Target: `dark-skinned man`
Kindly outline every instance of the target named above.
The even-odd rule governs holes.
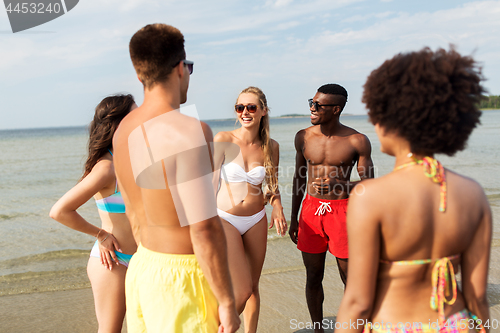
[[[307,275],[306,286],[306,294],[307,304],[316,333],[322,333],[323,307],[324,296],[322,282],[324,274],[326,251],[330,251],[336,258],[340,276],[345,286],[347,279],[348,245],[346,221],[346,215],[349,192],[362,190],[362,185],[355,187],[359,182],[350,182],[351,172],[356,164],[360,179],[373,178],[373,163],[371,159],[371,146],[367,137],[353,129],[340,123],[339,118],[347,101],[347,90],[338,84],[327,84],[320,87],[314,97],[309,100],[312,126],[299,131],[295,136],[296,165],[293,183],[292,212],[289,235],[302,253]],[[302,202],[300,218],[297,217]]]

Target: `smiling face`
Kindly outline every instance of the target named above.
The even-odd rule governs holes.
[[[259,126],[261,118],[267,114],[267,111],[263,109],[258,97],[258,96],[252,93],[243,93],[239,95],[236,105],[246,105],[244,106],[252,105],[258,106],[256,112],[252,113],[249,112],[247,107],[244,108],[243,112],[236,112],[239,121],[242,127],[248,127]]]
[[[311,117],[311,122],[313,125],[324,124],[329,122],[336,116],[340,113],[340,106],[331,106],[336,103],[335,95],[329,94],[325,94],[318,91],[313,98],[313,102],[320,104],[317,110],[314,104],[310,107]],[[330,106],[324,106],[329,104]]]

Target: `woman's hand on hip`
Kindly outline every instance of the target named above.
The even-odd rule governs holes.
[[[107,268],[107,269],[112,270],[114,260],[114,264],[119,265],[118,259],[116,255],[115,250],[122,252],[121,251],[119,244],[113,234],[106,232],[105,235],[101,235],[98,240],[99,244],[100,256],[101,260],[101,264]]]

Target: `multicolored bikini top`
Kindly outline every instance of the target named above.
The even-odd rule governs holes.
[[[117,192],[117,185],[115,188],[115,193],[107,197],[97,200],[96,199],[96,204],[98,209],[109,213],[125,213],[125,206],[124,201],[120,192]]]
[[[125,206],[124,201],[120,192],[118,192],[118,185],[116,180],[115,190],[114,194],[104,198],[95,201],[98,209],[110,213],[125,213]],[[113,157],[112,152],[108,150]]]
[[[380,263],[393,265],[404,266],[428,264],[434,262],[432,273],[432,292],[430,300],[430,306],[433,310],[438,312],[439,320],[439,324],[441,325],[445,322],[444,307],[445,304],[451,305],[456,301],[457,295],[457,285],[453,266],[450,260],[460,258],[460,254],[442,258],[434,260],[432,259],[405,260],[401,261],[394,261],[380,260]],[[447,299],[450,295],[450,288],[453,294],[451,299]]]
[[[428,156],[418,161],[415,157],[413,161],[396,167],[393,171],[399,170],[406,167],[414,165],[423,165],[424,169],[424,174],[434,182],[440,184],[440,202],[439,211],[444,213],[446,209],[447,197],[447,189],[446,178],[445,174],[444,169],[440,162],[435,159]],[[412,158],[412,152],[407,156]]]
[[[439,324],[442,328],[445,322],[444,305],[446,304],[450,305],[454,304],[457,298],[457,284],[453,267],[452,260],[460,257],[460,253],[452,256],[436,259],[426,259],[412,260],[394,261],[380,260],[380,263],[385,264],[404,266],[428,264],[434,262],[432,273],[432,292],[430,300],[430,308],[438,312]],[[447,200],[447,192],[446,179],[444,169],[439,161],[431,157],[425,157],[421,160],[417,160],[395,167],[394,171],[413,165],[423,165],[425,175],[430,178],[434,182],[439,184],[441,188],[440,197],[440,201],[439,212],[445,212]],[[473,320],[479,323],[477,316],[470,314]],[[479,332],[485,332],[481,325]],[[448,298],[452,292],[451,299]],[[412,157],[411,153],[407,156]]]

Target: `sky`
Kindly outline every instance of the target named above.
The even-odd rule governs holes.
[[[195,105],[202,120],[234,118],[233,106],[240,91],[251,85],[260,87],[266,93],[272,116],[309,113],[307,99],[312,98],[318,87],[326,83],[338,83],[347,89],[349,96],[344,113],[365,114],[366,110],[361,100],[363,85],[370,72],[398,53],[421,50],[425,45],[434,50],[440,47],[448,49],[452,43],[461,54],[473,56],[483,69],[486,80],[484,84],[490,94],[500,95],[500,18],[500,1],[429,0],[257,0],[253,1],[229,0],[81,0],[75,8],[55,20],[23,32],[12,33],[5,8],[0,8],[0,129],[76,126],[87,125],[92,119],[95,107],[104,97],[116,93],[132,93],[140,105],[143,99],[143,87],[137,79],[129,57],[128,44],[132,34],[148,23],[166,23],[179,28],[185,35],[187,58],[195,63],[186,105]]]

